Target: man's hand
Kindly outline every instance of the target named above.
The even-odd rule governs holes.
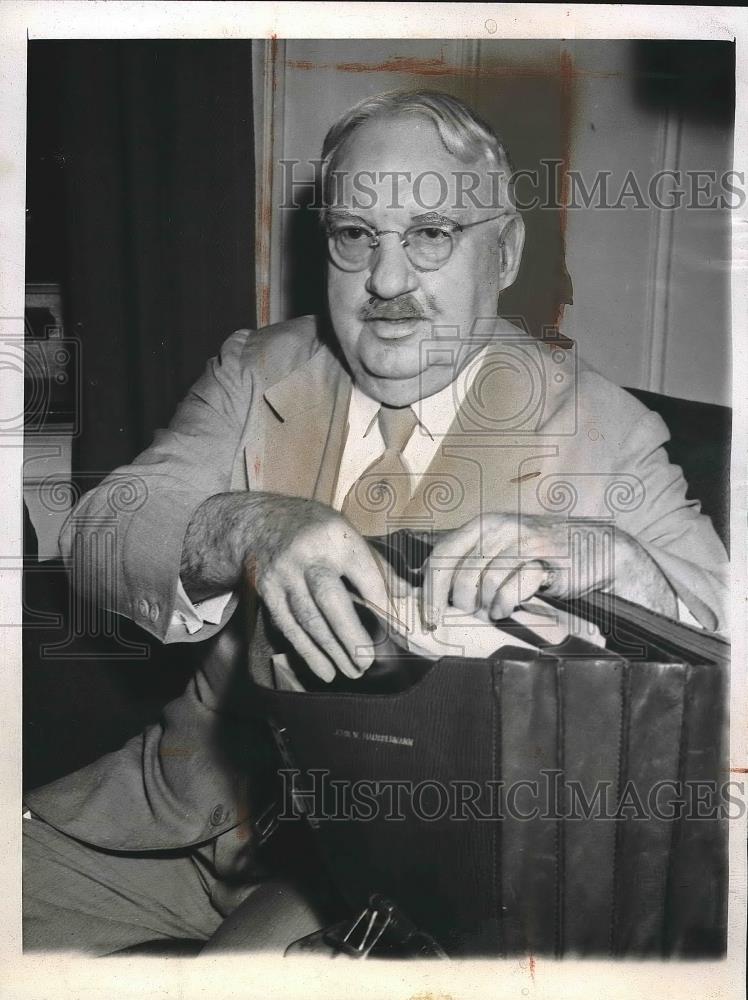
[[[385,610],[390,602],[378,562],[364,540],[339,513],[315,501],[269,494],[229,493],[212,497],[201,505],[187,528],[183,550],[181,577],[188,594],[195,599],[235,587],[244,575],[265,603],[275,623],[317,676],[331,682],[337,669],[355,679],[372,664],[374,656],[372,640],[360,622],[344,579],[365,599]]]
[[[540,591],[556,597],[576,597],[594,590],[608,590],[671,617],[677,614],[676,597],[668,582],[652,559],[633,537],[616,528],[611,548],[609,527],[568,521],[552,516],[487,514],[476,518],[443,536],[437,543],[424,567],[423,616],[425,626],[434,628],[441,622],[448,603],[486,620],[496,621],[509,616],[517,606]]]

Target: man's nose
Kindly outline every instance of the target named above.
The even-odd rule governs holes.
[[[401,243],[401,237],[396,233],[388,233],[380,236],[379,245],[375,250],[369,274],[365,286],[367,291],[381,299],[393,299],[403,294],[414,291],[418,284],[416,273]]]

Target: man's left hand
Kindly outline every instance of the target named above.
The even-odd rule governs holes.
[[[497,621],[510,616],[515,608],[538,592],[564,598],[576,597],[595,590],[607,590],[671,617],[677,617],[677,602],[675,593],[655,562],[633,537],[618,528],[592,523],[570,522],[557,516],[486,514],[477,517],[439,539],[424,567],[423,616],[425,626],[434,628],[441,622],[448,604],[489,621]]]

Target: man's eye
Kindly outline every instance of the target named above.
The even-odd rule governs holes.
[[[451,235],[449,231],[445,229],[437,227],[421,227],[411,231],[412,237],[424,243],[433,243],[437,244],[447,242],[451,239]]]
[[[361,227],[343,227],[336,231],[337,238],[347,242],[360,242],[371,238],[371,233],[367,230]]]

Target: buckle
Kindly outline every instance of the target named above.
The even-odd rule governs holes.
[[[366,958],[379,941],[392,922],[395,905],[380,895],[372,896],[367,907],[363,909],[352,925],[342,937],[338,936],[340,931],[334,935],[330,935],[332,943],[342,952],[351,957],[360,958]]]

